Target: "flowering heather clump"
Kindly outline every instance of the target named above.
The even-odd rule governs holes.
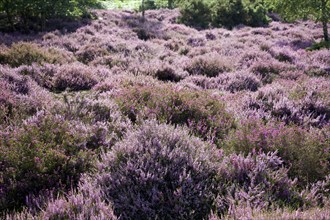
[[[66,197],[56,199],[49,201],[42,213],[37,218],[50,220],[55,219],[84,219],[107,220],[116,220],[117,218],[113,213],[112,207],[104,202],[102,199],[102,195],[99,188],[92,185],[91,181],[84,177],[79,185],[77,192],[73,192]]]
[[[0,79],[1,83],[0,98],[0,118],[1,116],[0,125],[4,124],[9,123],[23,119],[34,114],[39,109],[47,106],[50,107],[52,106],[52,99],[49,94],[38,86],[29,78],[25,76],[21,76],[17,74],[15,70],[0,65]]]
[[[75,54],[75,55],[77,58],[77,60],[83,63],[87,64],[91,62],[97,58],[97,57],[104,56],[108,55],[109,53],[107,50],[101,47],[99,46],[101,45],[86,45],[78,50]]]
[[[124,219],[137,218],[185,219],[189,218],[200,219],[208,215],[212,206],[213,191],[215,190],[215,169],[212,164],[213,158],[211,151],[204,143],[197,139],[188,135],[187,131],[180,129],[176,129],[167,125],[159,125],[154,122],[146,122],[141,128],[128,134],[124,141],[115,145],[112,151],[102,156],[101,163],[98,165],[100,174],[96,177],[104,196],[105,200],[113,203],[114,213]]]
[[[279,81],[270,85],[268,85],[262,88],[248,100],[247,100],[244,107],[253,110],[252,114],[265,119],[275,119],[283,121],[288,124],[295,123],[301,125],[307,126],[311,125],[317,127],[321,127],[329,124],[330,115],[329,106],[329,97],[327,94],[329,91],[329,83],[324,80],[313,79],[297,83],[292,81]]]
[[[53,89],[56,91],[63,91],[67,89],[73,91],[87,90],[91,89],[94,85],[96,85],[98,81],[97,77],[96,75],[92,73],[96,71],[93,68],[76,63],[68,65],[62,65],[54,76]]]
[[[216,141],[224,137],[224,136],[234,125],[232,118],[225,109],[224,104],[207,93],[190,91],[185,89],[179,90],[169,86],[150,87],[144,86],[136,86],[124,89],[117,94],[115,98],[123,112],[126,115],[134,122],[141,122],[141,120],[150,119],[156,119],[162,122],[174,124],[185,125],[189,127],[192,131],[194,133],[205,139]]]
[[[249,73],[241,72],[233,72],[229,73],[226,73],[222,74],[217,77],[210,78],[206,77],[197,77],[187,78],[186,82],[190,82],[191,81],[198,86],[199,86],[204,89],[217,89],[222,90],[229,91],[233,93],[238,91],[242,91],[246,90],[251,91],[257,91],[261,84],[260,80],[253,74]]]
[[[267,154],[263,153],[251,153],[246,156],[233,154],[224,157],[218,172],[225,187],[224,195],[220,194],[217,200],[217,207],[219,214],[223,213],[224,206],[228,206],[228,213],[230,214],[242,206],[247,205],[252,208],[259,209],[267,209],[271,206],[278,207],[284,204],[294,206],[299,205],[301,199],[299,197],[295,191],[295,182],[289,179],[287,174],[288,170],[282,166],[283,162],[276,154],[276,152],[272,153],[271,152]]]
[[[290,167],[289,172],[289,176],[293,178],[298,178],[300,184],[304,184],[308,182],[313,182],[320,179],[329,174],[329,167],[330,165],[328,160],[329,156],[330,133],[326,128],[322,130],[316,129],[307,130],[296,126],[286,126],[282,123],[271,123],[265,124],[261,121],[252,117],[251,119],[243,121],[236,131],[230,134],[225,141],[224,148],[229,151],[240,152],[247,154],[252,151],[257,151],[270,152],[278,150],[278,154],[284,161],[284,165]]]
[[[213,54],[205,54],[205,55],[198,57],[194,58],[190,63],[189,62],[185,68],[185,69],[189,74],[194,75],[204,75],[210,77],[215,77],[224,72],[229,71],[232,67],[231,63],[228,58],[223,57]]]
[[[58,115],[52,115],[44,111],[40,111],[34,116],[24,121],[21,127],[10,127],[1,133],[0,152],[1,182],[0,195],[0,210],[19,208],[25,201],[25,197],[31,194],[36,194],[43,189],[68,189],[76,184],[81,174],[89,170],[93,167],[93,152],[87,150],[89,139],[94,133],[79,122],[69,121]]]

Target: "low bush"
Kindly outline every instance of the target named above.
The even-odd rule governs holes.
[[[38,216],[38,218],[51,220],[60,219],[95,219],[102,220],[106,219],[111,220],[116,220],[117,218],[114,214],[111,206],[104,202],[100,189],[94,186],[88,178],[83,177],[81,182],[78,187],[77,192],[73,191],[67,197],[63,197],[56,199],[52,199],[46,204],[46,208]]]
[[[287,124],[297,124],[305,127],[312,126],[320,128],[329,124],[330,116],[329,100],[327,94],[329,91],[329,83],[321,79],[317,79],[308,80],[298,84],[291,81],[280,81],[264,87],[258,90],[246,103],[244,108],[252,110],[261,118],[268,120],[273,119],[281,121]]]
[[[194,58],[186,65],[184,69],[191,75],[204,75],[210,77],[215,77],[224,72],[230,71],[232,67],[232,62],[226,58],[216,54],[208,54],[206,55],[198,56]]]
[[[38,109],[43,108],[47,106],[52,107],[52,97],[45,91],[37,85],[28,77],[17,74],[16,71],[7,67],[3,67],[0,65],[0,119],[0,126],[3,125],[15,123],[20,123],[22,119],[25,119],[30,116],[36,113]]]
[[[225,185],[223,194],[219,194],[216,200],[217,212],[220,217],[224,213],[231,214],[240,208],[245,207],[260,210],[267,210],[271,207],[281,207],[284,205],[296,208],[303,204],[303,198],[297,193],[295,180],[293,182],[287,175],[288,169],[283,167],[283,161],[275,152],[263,153],[258,153],[254,152],[245,156],[241,154],[231,154],[222,158],[218,173],[221,177],[221,184]]]
[[[223,103],[216,98],[211,96],[205,92],[194,92],[187,90],[176,90],[169,86],[150,87],[146,86],[136,86],[123,89],[115,98],[124,114],[128,116],[133,122],[140,122],[145,119],[155,118],[161,122],[188,126],[192,131],[194,133],[205,139],[215,139],[214,142],[220,139],[235,125],[232,116],[227,112]]]
[[[91,68],[77,63],[69,65],[62,65],[54,76],[53,83],[53,87],[52,89],[56,91],[63,91],[67,89],[73,91],[90,90],[93,86],[97,84],[98,81],[94,73],[96,71]]]
[[[175,129],[171,126],[165,125],[159,125],[154,122],[146,122],[142,127],[135,131],[129,133],[126,139],[114,146],[113,150],[107,154],[103,156],[100,165],[100,173],[96,178],[104,195],[105,200],[113,203],[114,213],[124,219],[140,218],[147,219],[203,219],[209,214],[212,206],[212,200],[217,186],[215,185],[216,170],[212,164],[213,156],[208,148],[204,143],[197,139],[189,136],[187,132],[181,129]]]
[[[329,174],[329,160],[330,156],[329,153],[330,147],[329,130],[326,128],[322,130],[312,130],[308,131],[297,126],[286,126],[282,123],[270,123],[264,124],[262,121],[253,119],[243,121],[239,128],[226,138],[225,144],[224,148],[229,151],[238,152],[243,152],[246,154],[253,151],[257,151],[271,152],[277,150],[279,155],[284,161],[284,165],[290,169],[288,174],[292,178],[298,178],[300,185],[304,185],[321,179],[325,176]]]
[[[49,63],[59,63],[61,64],[71,62],[74,60],[70,55],[59,50],[50,48],[51,49],[45,49],[41,47],[36,44],[32,43],[19,42],[19,43],[14,44],[9,48],[7,48],[0,52],[0,64],[7,64],[13,67],[17,67],[23,65],[30,65],[34,63],[40,64]]]
[[[1,185],[0,196],[0,210],[3,211],[13,209],[19,209],[25,202],[26,196],[39,193],[39,191],[47,189],[56,191],[60,190],[69,189],[77,184],[80,177],[80,174],[91,170],[93,166],[93,153],[87,147],[91,131],[84,127],[81,123],[65,120],[62,116],[54,115],[41,111],[31,118],[26,120],[21,127],[13,127],[7,131],[1,132],[0,145],[0,165],[1,169],[0,176]]]

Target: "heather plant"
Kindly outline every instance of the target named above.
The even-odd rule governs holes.
[[[102,75],[102,68],[92,68],[77,62],[70,64],[57,65],[51,64],[45,64],[41,66],[34,64],[30,66],[21,66],[15,70],[20,74],[29,76],[35,80],[39,85],[51,91],[60,92],[65,90],[76,91],[85,90],[89,90],[93,88],[93,86],[97,84],[99,79],[99,74]],[[105,74],[107,75],[107,71]]]
[[[223,215],[224,207],[227,207],[228,212],[224,213],[230,214],[238,208],[246,206],[255,209],[266,210],[272,207],[280,207],[284,205],[295,207],[302,205],[302,200],[296,191],[295,186],[295,181],[291,180],[287,175],[288,169],[282,166],[283,162],[281,158],[275,152],[263,153],[258,153],[254,152],[244,156],[240,154],[233,154],[226,156],[224,156],[218,172],[222,179],[222,184],[226,185],[225,189],[224,196],[219,195],[216,201],[218,214]]]
[[[13,127],[1,132],[1,152],[0,157],[1,173],[1,188],[0,211],[15,209],[19,209],[24,204],[26,196],[36,194],[41,190],[48,189],[60,190],[69,189],[77,184],[80,174],[91,170],[93,166],[93,152],[88,149],[88,140],[91,135],[90,131],[79,122],[69,121],[58,115],[54,115],[41,111],[31,118],[27,119],[20,127]]]
[[[201,219],[205,218],[209,213],[212,206],[212,200],[214,196],[216,171],[212,163],[213,156],[210,150],[204,143],[197,139],[188,135],[188,132],[182,129],[175,129],[171,126],[165,125],[160,125],[154,122],[146,122],[140,129],[130,132],[123,141],[114,146],[112,151],[102,156],[102,159],[99,165],[99,173],[96,178],[97,183],[100,187],[106,201],[113,203],[113,208],[116,215],[126,219],[135,218],[141,218],[152,219],[156,218],[165,219],[184,219],[188,218]]]
[[[87,177],[83,177],[81,181],[77,190],[72,192],[65,197],[50,200],[46,205],[46,207],[37,217],[41,219],[46,219],[50,220],[54,219],[78,219],[113,220],[118,219],[114,214],[111,206],[102,200],[102,194],[99,188],[93,185],[91,180],[90,182]]]
[[[216,141],[224,137],[224,136],[234,125],[233,117],[225,110],[225,105],[216,98],[211,96],[205,92],[195,92],[183,89],[181,90],[175,89],[169,86],[150,87],[146,86],[136,86],[123,89],[115,98],[123,113],[129,117],[134,122],[140,123],[142,120],[155,118],[161,122],[169,123],[177,125],[185,125],[189,127],[193,133],[198,135],[205,139]]]
[[[316,80],[314,79],[297,83],[288,81],[280,81],[259,89],[257,93],[251,98],[246,101],[244,109],[250,109],[260,117],[266,119],[275,119],[283,121],[287,124],[293,123],[305,126],[310,126],[321,127],[327,125],[329,122],[329,109],[328,107],[329,99],[327,95],[328,90],[327,81]],[[289,92],[289,88],[291,88],[292,92]]]
[[[224,143],[224,148],[232,152],[241,152],[248,154],[252,151],[257,151],[270,152],[277,150],[279,155],[283,160],[286,167],[290,168],[288,173],[291,178],[298,178],[299,182],[299,185],[304,185],[321,179],[325,176],[329,174],[329,133],[326,128],[322,130],[315,129],[307,130],[294,125],[290,126],[286,126],[282,123],[264,123],[260,120],[252,118],[252,119],[242,121],[239,127],[229,135]]]
[[[204,89],[217,89],[222,90],[229,91],[233,93],[246,90],[249,91],[257,91],[261,84],[260,80],[254,75],[250,73],[240,72],[232,72],[230,73],[225,73],[213,78],[203,77],[195,77],[187,78],[186,82],[192,82],[198,86],[199,86]]]
[[[52,48],[46,49],[42,48],[36,44],[30,43],[25,43],[22,42],[14,44],[9,48],[7,48],[0,52],[0,64],[7,64],[13,67],[17,67],[21,65],[30,65],[34,63],[42,64],[45,63],[61,63],[61,64],[65,63],[72,62],[73,58],[69,53],[65,53],[62,51]]]
[[[75,54],[75,55],[77,58],[77,60],[83,63],[87,64],[91,62],[97,58],[98,57],[102,56],[102,57],[107,55],[110,53],[104,48],[100,47],[100,45],[87,45],[85,46],[80,48]]]
[[[94,73],[95,73],[95,68],[94,70],[90,67],[82,65],[78,63],[73,63],[75,64],[67,65],[62,65],[54,76],[53,83],[53,90],[58,91],[63,91],[67,89],[73,91],[88,90],[92,89],[93,86],[97,84],[98,80]]]
[[[1,88],[0,92],[1,96],[0,101],[0,110],[1,120],[0,124],[3,125],[10,124],[14,122],[18,123],[22,120],[36,113],[38,109],[48,106],[51,107],[53,102],[51,96],[45,91],[38,86],[29,78],[25,76],[21,76],[16,73],[16,71],[7,67],[0,66],[0,72]]]
[[[50,90],[53,88],[53,83],[54,77],[58,71],[60,67],[58,64],[45,64],[41,65],[41,66],[35,63],[34,64],[27,66],[29,65],[22,65],[19,67],[15,69],[18,74],[26,76],[30,76],[38,85],[47,89]]]
[[[263,83],[272,83],[277,76],[278,78],[278,76],[281,71],[283,71],[284,66],[276,62],[271,62],[267,63],[261,62],[255,62],[251,68],[251,71],[255,74],[260,77]]]
[[[91,148],[98,148],[101,146],[105,148],[101,149],[105,151],[109,148],[115,143],[121,139],[127,130],[131,128],[131,124],[128,118],[127,118],[122,115],[118,106],[114,101],[109,99],[106,94],[105,96],[91,93],[93,94],[79,95],[75,95],[63,94],[63,103],[54,107],[51,112],[62,115],[66,120],[71,120],[80,121],[86,124],[91,126],[91,132],[94,133],[89,139],[89,142],[86,144]]]
[[[207,54],[198,57],[194,57],[192,61],[191,61],[186,65],[184,69],[191,75],[204,75],[210,77],[215,77],[224,72],[230,71],[232,69],[232,65],[231,61],[227,58],[226,57],[222,57],[216,54]]]

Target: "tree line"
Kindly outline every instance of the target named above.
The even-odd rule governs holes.
[[[18,26],[27,28],[31,23],[39,29],[43,29],[45,26],[48,19],[57,18],[77,18],[86,15],[89,7],[95,6],[98,4],[98,0],[0,0],[0,14],[3,19],[8,22],[9,27],[13,30]]]
[[[186,24],[191,26],[195,26],[200,28],[217,27],[221,26],[231,28],[236,25],[241,24],[253,26],[260,26],[268,23],[269,20],[267,16],[269,12],[274,12],[279,13],[284,21],[293,21],[297,19],[311,19],[322,23],[324,40],[329,43],[328,25],[330,18],[330,0],[166,0],[166,4],[162,6],[170,8],[179,7],[181,11],[181,21]],[[45,26],[48,19],[55,18],[77,18],[88,15],[88,8],[99,5],[99,0],[0,0],[0,16],[13,31],[18,25],[26,28],[32,23],[42,30]],[[141,9],[143,16],[146,9],[157,9],[156,0],[141,0]]]

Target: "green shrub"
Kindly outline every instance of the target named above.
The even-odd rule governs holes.
[[[13,29],[18,26],[21,26],[23,29],[28,30],[31,23],[37,29],[44,29],[46,25],[47,20],[54,18],[76,18],[88,15],[88,9],[91,7],[99,7],[102,5],[96,0],[55,0],[57,1],[49,0],[4,0],[0,2],[0,14],[4,14],[4,17],[9,26]]]
[[[208,3],[204,0],[186,0],[188,1],[183,1],[180,5],[181,16],[179,19],[179,21],[189,26],[193,26],[197,28],[201,28],[203,29],[208,27],[211,21],[211,9]]]
[[[214,0],[188,0],[180,4],[181,14],[180,21],[185,24],[199,28],[206,28],[211,25],[214,27],[223,27],[232,28],[237,25],[242,24],[252,26],[261,26],[269,23],[269,19],[267,16],[268,9],[264,1],[258,0],[254,1],[250,0],[224,0],[220,1]]]
[[[52,48],[48,49],[41,48],[41,47],[35,44],[31,43],[21,42],[14,44],[9,48],[4,49],[4,51],[0,52],[0,64],[7,64],[13,67],[17,67],[23,65],[30,65],[34,63],[40,64],[47,63],[65,63],[72,62],[73,58],[66,54],[58,50]]]

